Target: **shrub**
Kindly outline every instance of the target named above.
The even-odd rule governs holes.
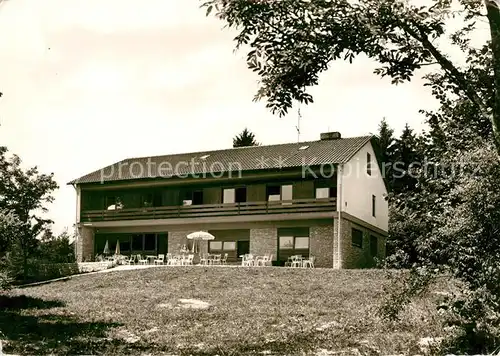
[[[392,292],[387,305],[394,307],[382,309],[387,318],[393,318],[398,314],[394,306],[403,306],[409,302],[409,297],[422,292],[435,277],[444,273],[460,284],[460,288],[440,302],[438,308],[445,317],[445,327],[448,332],[448,337],[442,344],[443,352],[466,353],[489,353],[500,348],[500,264],[500,180],[500,161],[493,147],[485,147],[450,159],[460,170],[457,175],[439,179],[441,183],[449,184],[451,188],[446,196],[441,196],[433,205],[425,204],[433,213],[432,224],[412,241],[418,255],[402,288]],[[424,185],[423,201],[432,196],[433,181]]]
[[[12,277],[9,275],[8,271],[4,270],[0,270],[0,290],[5,290],[10,289],[11,285],[12,285],[13,281]]]

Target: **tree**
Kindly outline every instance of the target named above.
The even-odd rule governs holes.
[[[364,54],[382,65],[374,72],[379,75],[391,77],[394,84],[410,80],[417,70],[434,66],[456,95],[463,97],[482,119],[488,120],[497,149],[500,153],[500,13],[498,0],[460,0],[456,2],[445,0],[433,0],[426,6],[418,6],[402,0],[367,0],[356,2],[345,0],[282,0],[278,1],[256,0],[210,0],[203,2],[208,14],[215,10],[217,16],[239,31],[235,39],[237,48],[247,45],[251,47],[247,57],[247,66],[261,77],[261,85],[254,99],[267,98],[267,106],[274,113],[284,116],[291,107],[294,100],[308,104],[314,100],[306,90],[308,86],[318,85],[318,75],[327,69],[331,61],[342,59],[352,62],[357,55]],[[492,90],[488,93],[488,83],[477,92],[477,78],[471,78],[465,67],[453,62],[435,43],[437,39],[466,52],[473,50],[469,35],[474,32],[485,16],[489,21],[491,32],[491,42],[485,42],[480,50],[489,52],[492,72]],[[463,20],[463,25],[448,37],[446,21],[459,15]]]
[[[429,160],[429,167],[414,167],[415,179],[404,184],[415,189],[402,189],[391,194],[391,236],[401,237],[400,262],[412,270],[402,294],[412,295],[426,288],[435,276],[444,273],[461,284],[457,294],[447,297],[439,308],[447,314],[453,341],[444,345],[451,351],[487,353],[497,349],[500,344],[500,298],[498,262],[500,256],[499,223],[500,188],[498,184],[500,143],[500,12],[498,0],[430,0],[425,7],[398,0],[313,0],[212,0],[204,2],[208,13],[215,10],[218,17],[239,30],[236,40],[237,47],[250,46],[246,63],[262,78],[255,100],[267,98],[267,106],[274,114],[285,115],[295,100],[309,104],[313,99],[306,88],[318,84],[319,74],[327,69],[331,61],[342,59],[352,62],[360,53],[380,63],[375,74],[391,77],[394,84],[411,80],[412,76],[424,69],[426,84],[442,105],[434,112],[424,111],[431,130],[422,136],[416,136],[408,130],[399,141],[398,155],[406,160],[416,153]],[[470,36],[484,20],[489,24],[491,39],[474,46]],[[446,44],[464,53],[465,62],[453,61],[437,43]],[[446,23],[453,17],[464,20],[460,28],[453,30]],[[388,302],[402,304],[410,299],[397,296]]]
[[[259,144],[255,139],[255,135],[250,131],[246,128],[241,132],[241,133],[233,138],[233,148],[239,147],[258,146]]]
[[[70,263],[75,262],[74,249],[72,243],[70,242],[71,238],[69,233],[67,229],[57,236],[53,235],[52,231],[48,230],[43,234],[40,240],[39,249],[39,255],[42,260],[48,263]]]
[[[388,183],[389,183],[393,180],[389,179],[392,172],[391,169],[394,163],[393,158],[394,160],[394,130],[390,127],[385,118],[383,118],[380,123],[378,128],[378,132],[376,136],[377,148],[378,157],[381,163],[382,173]],[[390,191],[392,187],[388,186]]]
[[[1,209],[0,212],[0,258],[4,257],[5,252],[15,239],[19,230],[21,229],[22,225],[17,216],[13,212],[6,209]]]
[[[390,183],[393,192],[398,193],[406,191],[414,192],[417,184],[417,180],[416,175],[419,171],[423,160],[422,144],[421,140],[413,131],[410,127],[406,124],[399,139],[395,140],[392,159],[393,161],[393,166],[391,170]]]
[[[381,156],[382,162],[391,162],[393,154],[394,134],[394,130],[390,127],[385,118],[383,118],[379,124],[378,129],[377,139],[379,147],[381,151]]]
[[[35,250],[38,244],[37,238],[53,222],[38,215],[47,211],[45,204],[53,201],[52,192],[59,187],[53,179],[53,174],[49,175],[39,173],[37,168],[35,167],[24,170],[21,166],[21,161],[19,157],[15,155],[7,158],[7,147],[0,147],[0,209],[6,212],[16,219],[16,232],[9,244],[8,249],[21,260],[23,273],[26,275],[28,258]]]

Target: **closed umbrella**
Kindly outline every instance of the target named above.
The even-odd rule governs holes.
[[[107,239],[106,242],[103,253],[105,255],[109,255],[110,253],[109,244]]]
[[[116,256],[120,255],[120,242],[118,239],[115,250],[115,255],[118,255]]]

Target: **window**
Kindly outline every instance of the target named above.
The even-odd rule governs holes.
[[[144,250],[146,250],[151,251],[156,249],[156,235],[154,234],[146,234],[145,237]]]
[[[376,215],[376,196],[374,195],[372,195],[372,216],[375,217]]]
[[[197,191],[194,191],[193,194],[192,204],[195,205],[199,205],[203,204],[203,191],[201,190]]]
[[[293,185],[269,185],[271,186],[267,186],[267,200],[270,201],[279,201],[283,200],[285,201],[289,201],[293,199]],[[291,202],[287,202],[282,204],[286,205],[287,204],[291,204]]]
[[[337,192],[336,181],[332,179],[318,179],[314,181],[315,191],[315,195],[316,199],[321,199],[334,198],[337,196]]]
[[[309,249],[309,237],[296,237],[295,240],[295,249]]]
[[[369,153],[367,153],[367,174],[370,175],[371,175],[371,154]]]
[[[188,206],[191,205],[199,205],[203,204],[203,191],[201,190],[191,191],[193,190],[185,190],[187,191],[183,191],[181,197],[182,201],[182,205]]]
[[[130,251],[130,247],[131,247],[130,241],[120,241],[120,251]]]
[[[223,250],[226,251],[235,251],[236,249],[236,242],[232,241],[227,241],[223,242]]]
[[[234,188],[230,188],[232,189],[224,189],[223,192],[223,202],[224,204],[235,203],[235,194],[236,192]]]
[[[282,261],[286,261],[290,256],[297,255],[301,255],[308,258],[310,246],[309,229],[308,227],[296,227],[294,228],[278,228],[278,235],[279,236],[278,243],[278,260]]]
[[[236,188],[232,188],[224,189],[223,192],[223,202],[224,204],[233,203],[237,203],[246,202],[246,187],[240,187]]]
[[[283,185],[281,188],[281,200],[286,201],[291,201],[293,198],[293,186],[291,185]],[[283,203],[286,204],[291,204],[291,202],[287,203]]]
[[[235,196],[236,200],[234,200],[238,203],[245,202],[247,201],[247,192],[246,187],[239,187],[235,189]]]
[[[352,229],[352,246],[358,247],[361,248],[363,247],[363,232],[360,230],[353,228]]]
[[[292,236],[280,236],[279,239],[279,246],[280,250],[285,249],[293,249],[294,247],[294,237]]]
[[[270,185],[272,186],[267,186],[267,193],[266,191],[268,201],[277,201],[281,200],[281,187],[278,185]]]
[[[370,235],[370,253],[372,257],[377,257],[378,255],[378,247],[377,243],[378,241],[376,236],[372,235]]]
[[[143,235],[137,235],[137,234],[132,236],[132,250],[136,251],[141,250],[143,250]]]
[[[324,188],[316,188],[316,199],[321,199],[332,198],[336,197],[337,190],[336,187],[328,187]]]
[[[209,246],[210,250],[218,250],[218,251],[222,250],[222,241],[210,241],[210,242]]]

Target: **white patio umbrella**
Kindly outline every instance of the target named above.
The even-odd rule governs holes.
[[[213,235],[205,231],[197,231],[199,232],[194,232],[190,234],[187,235],[187,239],[193,240],[193,244],[192,251],[194,254],[195,250],[195,245],[194,241],[205,240],[205,241],[209,240],[213,240],[216,238]]]
[[[118,238],[115,250],[115,254],[116,256],[120,255],[120,242]]]

